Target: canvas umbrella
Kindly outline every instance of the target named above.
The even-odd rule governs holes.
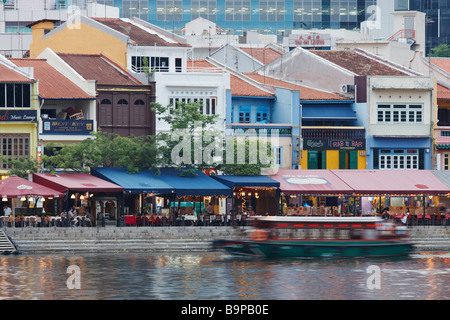
[[[65,194],[55,190],[16,176],[12,176],[0,181],[0,195],[4,198],[10,198],[12,201],[12,211],[13,217],[15,220],[15,205],[18,198],[23,196],[27,197],[31,196],[42,197],[63,197]]]

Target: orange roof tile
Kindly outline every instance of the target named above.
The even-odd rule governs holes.
[[[440,100],[450,100],[450,88],[440,84],[437,84],[437,99]]]
[[[141,83],[125,70],[122,69],[111,60],[100,54],[78,54],[58,53],[56,54],[68,64],[86,80],[97,80],[98,85],[143,85]]]
[[[88,94],[74,83],[47,63],[45,59],[8,59],[19,67],[34,67],[34,77],[39,80],[39,97],[46,99],[95,99],[95,97]]]
[[[189,60],[187,63],[187,71],[190,72],[197,72],[218,73],[225,73],[226,71],[218,67],[217,67],[208,61],[204,60]]]
[[[132,23],[120,18],[92,18],[92,19],[109,27],[117,31],[130,37],[130,40],[136,44],[142,46],[159,46],[182,47],[191,47],[191,45],[183,43],[172,38],[166,35],[158,34],[159,33],[156,29],[152,33],[145,30],[145,28],[152,29],[148,26],[140,25],[138,22]]]
[[[408,76],[408,74],[375,60],[361,54],[354,50],[310,50],[310,52],[315,54],[354,73],[358,75],[377,76],[375,75],[392,76]]]
[[[32,83],[33,79],[27,77],[14,70],[8,66],[5,65],[0,63],[0,83],[15,83],[19,82],[24,83]]]
[[[267,85],[284,88],[295,90],[298,90],[300,93],[300,99],[303,100],[348,100],[348,98],[343,97],[339,95],[303,86],[280,80],[265,76],[255,73],[245,73],[245,75],[262,84]]]
[[[267,92],[261,89],[260,89],[244,80],[241,79],[234,75],[230,75],[230,83],[231,91],[233,96],[244,96],[267,97],[274,97],[274,95]]]
[[[271,48],[258,48],[244,47],[240,47],[240,49],[248,54],[257,60],[265,65],[273,61],[282,56],[282,54]]]
[[[442,69],[449,73],[450,73],[450,58],[447,58],[443,57],[441,58],[430,58],[431,63],[432,63]]]

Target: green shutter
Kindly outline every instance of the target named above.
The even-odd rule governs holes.
[[[318,169],[318,152],[316,151],[308,151],[308,169]]]
[[[339,169],[346,169],[346,151],[344,151],[340,150],[339,153]]]
[[[357,150],[353,150],[349,152],[350,164],[350,168],[348,169],[358,169],[358,152]]]
[[[327,169],[327,151],[321,151],[322,159],[322,164],[321,169]]]

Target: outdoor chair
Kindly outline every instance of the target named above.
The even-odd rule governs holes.
[[[133,225],[137,226],[137,222],[135,216],[131,215],[127,215],[126,217],[125,215],[125,226],[129,225]]]

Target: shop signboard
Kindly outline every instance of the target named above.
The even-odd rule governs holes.
[[[289,47],[331,47],[331,35],[329,34],[307,33],[302,34],[289,34]]]
[[[36,122],[37,120],[37,111],[35,110],[0,110],[0,122],[18,122],[16,121],[25,122]]]
[[[324,138],[305,138],[303,146],[304,150],[365,150],[366,146],[365,139],[346,139]]]
[[[43,134],[76,134],[85,135],[90,134],[93,130],[93,120],[70,120],[64,119],[66,120],[43,120]]]

